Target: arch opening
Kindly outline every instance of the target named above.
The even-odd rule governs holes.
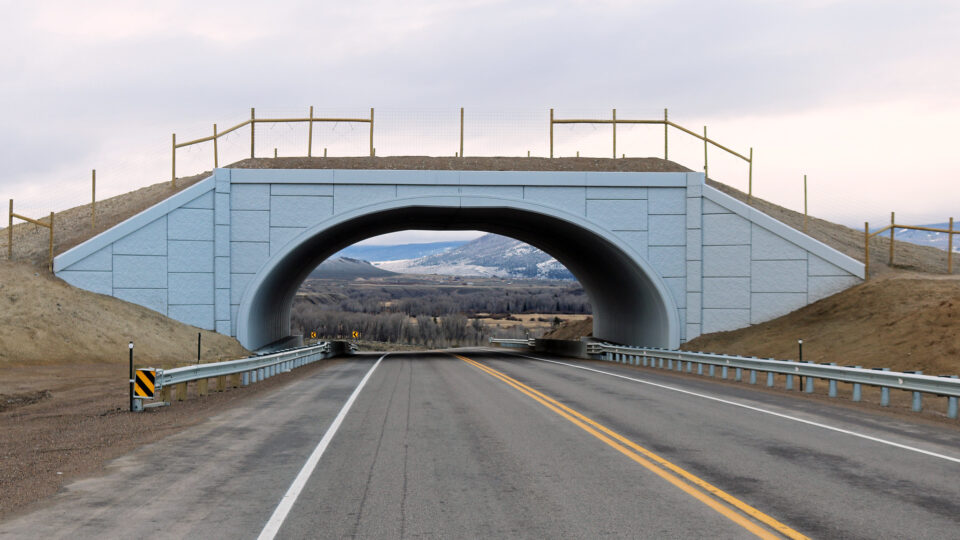
[[[332,218],[304,232],[269,260],[246,287],[237,317],[237,338],[248,349],[257,349],[288,337],[291,332],[290,316],[294,297],[300,285],[317,265],[342,249],[367,238],[407,229],[432,230],[476,230],[490,232],[517,239],[540,249],[554,257],[576,277],[593,304],[593,335],[599,339],[624,344],[676,348],[680,343],[679,315],[674,301],[663,281],[638,254],[614,237],[581,218],[562,214],[551,208],[540,211],[533,205],[518,206],[515,201],[502,201],[479,207],[450,207],[422,205],[397,206],[398,201],[387,207],[362,209],[338,218]]]

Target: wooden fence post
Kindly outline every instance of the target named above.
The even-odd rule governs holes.
[[[949,221],[949,228],[950,232],[948,235],[948,274],[952,274],[953,270],[952,260],[953,258],[953,230],[954,218],[950,216]]]
[[[891,211],[891,224],[890,235],[889,258],[889,265],[892,266],[894,262],[894,253],[895,231],[895,213]]]
[[[870,255],[869,248],[870,237],[869,226],[869,222],[865,222],[865,278],[864,276],[865,281],[869,280]]]
[[[804,212],[803,231],[806,235],[807,232],[808,212],[808,201],[807,180],[807,176],[805,173],[804,178]]]
[[[553,159],[554,139],[554,110],[552,107],[550,110],[549,137],[549,157]]]
[[[753,148],[751,147],[750,149],[748,165],[748,204],[752,202],[752,179],[753,157]]]
[[[250,119],[251,131],[251,137],[250,141],[251,145],[251,149],[250,158],[252,159],[254,158],[255,142],[255,109],[251,107],[251,115]]]
[[[7,227],[8,235],[8,260],[12,260],[13,231],[12,227],[13,225],[13,211],[14,203],[13,199],[9,199],[9,206],[8,229]]]
[[[668,130],[669,126],[668,122],[668,110],[666,107],[664,110],[664,155],[665,155],[664,159],[668,161]]]
[[[616,118],[616,111],[615,107],[612,111],[612,116],[613,138],[613,159],[616,159],[616,129],[617,125]]]
[[[54,248],[54,212],[50,212],[50,217],[49,224],[50,228],[49,235],[49,268],[50,272],[53,272]]]
[[[375,153],[374,144],[374,109],[372,106],[370,109],[370,130],[369,137],[370,157],[374,157]]]
[[[704,136],[703,134],[704,142],[704,164],[705,180],[708,176],[708,162],[707,158],[708,154],[708,143],[707,126],[704,126]]]
[[[91,218],[91,229],[94,230],[96,225],[96,172],[94,168],[92,171],[92,195]]]
[[[464,109],[462,106],[460,109],[460,135],[459,156],[462,158],[464,155]]]
[[[312,157],[312,149],[313,127],[313,113],[314,107],[311,105],[309,109],[309,120],[308,143],[308,157]]]
[[[171,183],[174,188],[176,187],[176,136],[174,132],[172,135],[172,162],[171,179]]]
[[[218,142],[217,125],[215,122],[213,125],[213,138],[214,160],[214,168],[218,168]]]

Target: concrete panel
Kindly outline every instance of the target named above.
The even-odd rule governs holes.
[[[296,184],[300,183],[311,184],[329,184],[334,182],[335,170],[331,169],[231,169],[231,183],[236,184]]]
[[[291,227],[271,227],[270,232],[270,251],[271,255],[275,254],[290,241],[305,230],[305,228]]]
[[[705,334],[716,332],[732,330],[749,326],[750,322],[750,309],[704,309],[703,314],[702,333]]]
[[[677,215],[650,215],[648,219],[649,229],[649,234],[648,238],[650,246],[684,246],[686,243],[686,216],[682,214]]]
[[[808,274],[811,276],[849,276],[849,273],[838,267],[813,254],[808,254]]]
[[[615,199],[619,200],[632,199],[647,199],[648,193],[648,189],[643,187],[599,187],[591,186],[587,187],[586,196],[589,199]]]
[[[168,216],[168,240],[205,240],[212,241],[214,237],[214,211],[202,209],[180,209],[172,211]]]
[[[724,214],[731,213],[730,211],[717,204],[712,201],[704,199],[703,204],[702,210],[703,214]]]
[[[333,184],[271,184],[271,195],[284,195],[307,196],[333,196]]]
[[[436,196],[456,196],[460,194],[460,186],[456,185],[397,185],[397,198],[421,197]]]
[[[687,197],[690,198],[694,197],[697,198],[701,197],[703,192],[703,183],[691,184],[688,183],[687,188]]]
[[[176,241],[168,241],[168,272],[214,272],[214,266],[214,243],[210,241]]]
[[[231,210],[270,210],[270,184],[235,184],[231,186],[230,201]]]
[[[116,241],[113,245],[113,255],[165,255],[167,247],[167,218],[165,216],[152,222],[140,229]]]
[[[713,309],[717,308],[728,309],[750,309],[750,278],[703,277],[703,309]],[[746,321],[749,322],[749,316]]]
[[[684,277],[686,268],[685,248],[681,246],[652,246],[648,248],[648,260],[651,264],[656,272],[662,277]]]
[[[215,292],[215,319],[219,321],[228,321],[230,317],[230,289],[217,289]]]
[[[231,320],[216,320],[216,332],[220,334],[230,336],[234,334],[231,331]]]
[[[647,200],[587,200],[587,218],[610,230],[648,230],[647,223]]]
[[[687,311],[687,322],[692,323],[701,323],[702,307],[702,295],[698,292],[688,292],[687,295],[686,307]]]
[[[168,301],[169,305],[178,304],[182,305],[193,304],[214,304],[214,273],[169,273],[168,278],[169,282]]]
[[[270,243],[266,242],[233,242],[231,245],[231,274],[244,273],[256,273],[260,268],[269,258]]]
[[[242,211],[232,210],[231,215],[232,222],[230,238],[232,242],[269,242],[270,236],[270,228],[271,216],[269,211]]]
[[[532,187],[528,186],[524,188],[524,199],[534,203],[541,204],[561,209],[573,214],[580,215],[584,215],[585,210],[586,192],[586,187]]]
[[[748,245],[751,241],[751,225],[749,221],[739,216],[732,214],[714,214],[703,216],[703,245]],[[705,206],[708,201],[704,200]]]
[[[231,285],[230,261],[230,257],[215,257],[215,288],[220,289],[229,289]]]
[[[698,261],[702,259],[703,246],[702,245],[702,229],[686,229],[686,256],[688,260],[693,260]]]
[[[702,261],[687,261],[686,266],[687,288],[688,292],[696,292],[701,291],[702,283]]]
[[[754,293],[751,298],[751,323],[756,324],[770,320],[787,314],[806,305],[807,301],[807,293]]]
[[[72,286],[100,294],[109,295],[113,294],[113,281],[112,272],[108,271],[95,271],[75,270],[71,269],[61,271],[56,275]]]
[[[151,309],[165,315],[167,314],[167,289],[126,289],[116,288],[113,293],[116,298]]]
[[[704,246],[703,251],[703,276],[708,277],[749,277],[751,273],[751,262],[750,258],[751,246]]]
[[[702,228],[702,212],[701,214],[702,199],[698,197],[689,197],[686,199],[687,213],[686,211],[687,220],[686,224],[687,228],[698,229]]]
[[[800,260],[807,258],[807,251],[794,244],[785,240],[762,227],[755,224],[752,227],[752,258],[755,260]]]
[[[522,200],[523,196],[523,186],[480,186],[464,185],[459,189],[462,196],[481,196],[502,198]]]
[[[635,250],[638,255],[642,258],[647,260],[648,254],[648,231],[615,231],[614,234]]]
[[[222,256],[229,256],[230,250],[230,225],[215,225],[215,256],[221,257]]]
[[[333,215],[333,197],[281,196],[272,196],[271,201],[270,225],[276,227],[310,227],[317,224]]]
[[[215,225],[230,225],[230,197],[228,193],[217,193],[215,200]]]
[[[681,187],[686,185],[687,177],[685,173],[663,172],[586,172],[586,186],[629,187],[644,186],[642,187]]]
[[[69,266],[67,270],[76,271],[112,271],[112,263],[113,245],[111,244]]]
[[[123,288],[148,288],[165,289],[167,285],[167,257],[160,256],[114,255],[113,266],[113,285],[114,289]]]
[[[648,211],[650,215],[659,214],[686,214],[686,188],[650,188],[648,192],[648,198],[649,204]]]
[[[395,199],[397,195],[397,190],[395,185],[338,185],[334,185],[334,212],[341,213],[356,208],[376,203]]]
[[[481,185],[486,186],[490,185],[551,186],[586,186],[586,173],[577,171],[460,171],[460,185]]]
[[[701,326],[700,324],[688,322],[685,328],[685,332],[684,341],[690,341],[701,335]]]
[[[417,184],[421,185],[434,184],[458,184],[464,171],[418,170],[387,170],[335,169],[333,184],[366,184],[370,185],[403,184]]]
[[[814,302],[818,300],[837,293],[860,283],[860,279],[853,276],[812,276],[808,278],[808,302]]]
[[[679,277],[672,277],[670,278],[664,278],[663,281],[667,286],[675,300],[678,308],[686,308],[686,282],[685,278]]]
[[[232,307],[231,316],[232,321],[236,322],[235,309],[241,301],[246,288],[255,276],[254,274],[243,274],[233,273],[231,276],[231,287],[230,302]]]
[[[778,292],[807,293],[807,287],[806,260],[801,261],[752,261],[751,266],[752,292]]]
[[[210,305],[171,305],[169,307],[169,317],[189,325],[208,330],[212,330],[215,328],[214,315],[214,306]]]
[[[184,208],[201,209],[214,209],[214,191],[211,190],[183,206]]]
[[[239,305],[231,305],[231,316],[230,325],[231,329],[230,334],[232,336],[237,336],[238,314],[239,309]]]

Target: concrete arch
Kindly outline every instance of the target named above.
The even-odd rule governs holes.
[[[448,230],[484,230],[518,239],[544,250],[566,266],[582,284],[594,305],[594,336],[611,342],[673,348],[680,345],[680,318],[677,305],[664,281],[643,257],[609,231],[579,216],[527,201],[489,197],[436,196],[401,199],[361,207],[334,216],[301,233],[265,263],[246,287],[238,309],[236,336],[243,345],[251,349],[260,348],[290,335],[290,313],[296,290],[316,265],[341,249],[369,237],[405,229]]]

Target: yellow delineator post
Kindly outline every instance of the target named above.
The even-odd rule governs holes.
[[[143,369],[137,369],[136,372],[134,390],[134,396],[137,398],[142,398],[153,399],[155,396],[155,390],[156,370],[152,368],[147,368]]]

